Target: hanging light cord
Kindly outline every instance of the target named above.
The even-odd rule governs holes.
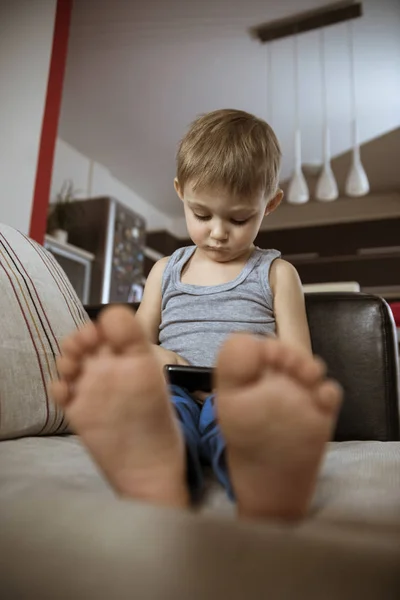
[[[294,52],[294,71],[295,93],[295,126],[296,130],[300,129],[300,122],[299,99],[299,71],[298,48],[298,36],[296,33],[294,36],[294,46],[293,44]]]
[[[353,126],[353,137],[354,135],[353,144],[357,143],[356,134],[356,118],[357,113],[356,106],[356,96],[355,73],[355,68],[354,45],[354,32],[352,20],[348,22],[348,40],[349,46],[350,68],[350,90],[351,112],[351,118]]]
[[[272,48],[271,42],[267,44],[267,119],[270,124],[273,122],[273,97],[272,93],[273,87],[273,83],[272,60]]]
[[[327,123],[328,113],[328,104],[327,100],[328,96],[327,89],[326,70],[325,57],[325,34],[324,29],[321,29],[320,36],[320,42],[321,70],[322,92],[323,119],[324,127]]]

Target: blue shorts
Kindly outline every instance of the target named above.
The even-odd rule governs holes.
[[[226,462],[225,451],[226,446],[217,423],[214,408],[214,396],[210,395],[206,400],[203,405],[199,405],[185,389],[177,386],[170,386],[172,404],[174,404],[185,440],[187,453],[187,478],[192,498],[195,502],[200,496],[203,488],[203,475],[202,464],[210,464],[218,480],[226,490],[230,498],[234,500],[234,496],[230,481]]]

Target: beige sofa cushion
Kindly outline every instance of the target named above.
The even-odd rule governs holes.
[[[60,353],[60,341],[64,336],[83,324],[88,318],[80,302],[62,269],[49,252],[19,232],[0,223],[0,440],[25,436],[64,433],[67,428],[62,412],[52,404],[47,388],[50,381],[56,374],[55,358]]]
[[[0,443],[0,564],[1,598],[5,600],[158,600],[215,600],[276,600],[398,600],[400,596],[400,516],[399,512],[400,470],[400,444],[396,442],[343,442],[330,445],[319,478],[311,515],[298,527],[269,522],[261,523],[232,520],[231,506],[224,491],[214,480],[205,494],[206,514],[158,507],[116,497],[88,456],[86,450],[75,436],[56,436],[5,441]]]

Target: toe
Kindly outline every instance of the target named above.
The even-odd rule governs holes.
[[[343,389],[336,381],[332,380],[326,380],[317,388],[316,393],[316,399],[319,407],[323,410],[329,413],[337,413],[339,410],[343,400]]]
[[[84,327],[77,332],[77,340],[80,345],[81,343],[83,353],[87,352],[91,352],[95,350],[98,346],[100,342],[100,338],[98,328],[93,322],[88,322]]]
[[[254,382],[259,378],[260,372],[263,368],[263,349],[261,340],[248,334],[234,334],[225,342],[218,356],[216,375],[216,383],[218,389],[234,388]]]
[[[67,355],[64,356],[59,356],[56,361],[57,367],[58,372],[61,378],[70,381],[76,378],[80,372],[81,366],[81,362]]]
[[[326,374],[326,364],[318,357],[313,357],[309,355],[306,355],[300,359],[293,370],[293,376],[297,378],[302,383],[310,387],[317,385],[323,379]]]
[[[111,347],[107,344],[102,344],[96,354],[96,356],[101,357],[109,357],[114,355],[114,353]]]
[[[62,407],[66,405],[70,398],[70,392],[68,384],[64,381],[59,380],[51,383],[49,388],[50,394],[57,405]]]
[[[100,342],[98,331],[96,326],[93,322],[89,322],[80,329],[76,331],[63,340],[61,346],[61,352],[63,355],[72,357],[79,360],[85,353],[90,353],[94,351]]]
[[[61,354],[64,356],[68,356],[73,357],[76,359],[80,358],[84,352],[84,348],[80,342],[80,331],[76,331],[63,340],[61,344]]]
[[[132,309],[120,306],[114,306],[104,310],[100,315],[99,320],[99,326],[102,339],[114,352],[135,353],[138,351],[144,351],[150,348],[150,344],[147,341],[139,323]]]
[[[320,382],[325,375],[326,369],[324,362],[317,357],[312,356],[304,350],[294,347],[275,339],[267,339],[264,343],[264,357],[266,364],[276,370],[283,371],[295,378],[304,385],[313,386]]]

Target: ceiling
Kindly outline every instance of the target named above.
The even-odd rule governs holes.
[[[174,163],[177,144],[188,125],[199,113],[224,107],[232,107],[247,110],[271,121],[280,138],[284,154],[282,178],[289,176],[293,163],[292,141],[294,122],[293,43],[291,39],[281,40],[264,47],[250,37],[248,30],[252,26],[332,3],[332,0],[227,0],[146,0],[74,0],[69,49],[59,132],[61,138],[85,155],[102,164],[139,196],[172,218],[180,213],[181,208],[173,189]],[[309,162],[319,161],[321,156],[322,107],[318,32],[312,32],[299,37],[301,81],[300,95],[302,127],[308,130],[304,145],[304,159]],[[335,155],[350,147],[348,50],[343,43],[344,24],[327,30],[328,89],[336,95],[329,107],[332,124],[332,145]],[[337,69],[340,56],[345,67]],[[381,125],[382,131],[391,127]]]

